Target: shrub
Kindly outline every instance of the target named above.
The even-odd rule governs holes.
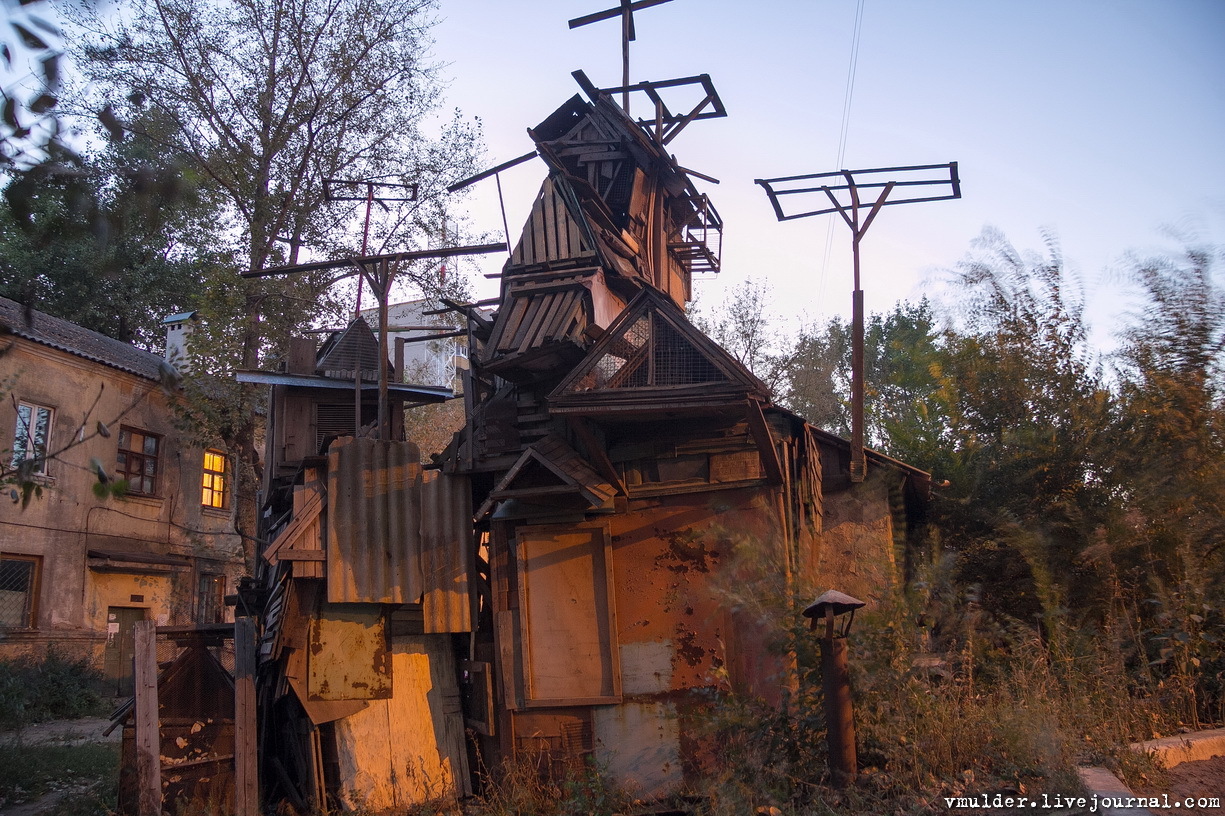
[[[106,707],[97,692],[103,680],[101,673],[84,658],[70,658],[52,646],[42,657],[27,656],[11,660],[0,660],[0,727],[12,728],[27,724],[58,719],[72,719],[102,713]]]

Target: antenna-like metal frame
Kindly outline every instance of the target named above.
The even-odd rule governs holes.
[[[860,242],[881,208],[890,205],[961,198],[957,162],[945,164],[908,166],[823,173],[754,180],[765,189],[779,221],[837,212],[852,231],[854,280],[852,330],[852,415],[850,477],[853,482],[861,482],[867,477],[864,434],[864,310],[860,276]],[[783,203],[789,196],[823,193],[831,205],[790,213],[786,213]],[[894,190],[917,190],[945,185],[950,187],[949,194],[915,195],[888,200]],[[860,191],[879,191],[872,202],[861,200]],[[861,210],[868,210],[861,222]]]
[[[620,6],[569,20],[568,25],[571,30],[589,24],[618,17],[621,19],[622,65],[622,86],[626,88],[630,85],[629,43],[636,40],[636,32],[633,15],[636,11],[670,2],[670,0],[620,0]],[[629,110],[628,89],[622,92],[622,107],[628,114]]]

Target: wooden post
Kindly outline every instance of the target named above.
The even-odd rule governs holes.
[[[156,621],[138,621],[134,627],[135,651],[135,721],[136,765],[138,785],[138,816],[162,816],[162,798],[159,711],[157,681]]]
[[[239,616],[235,622],[234,638],[235,644],[235,710],[234,714],[235,730],[235,806],[236,816],[259,816],[258,760],[256,731],[257,727],[255,678],[257,662],[256,627],[254,619]]]

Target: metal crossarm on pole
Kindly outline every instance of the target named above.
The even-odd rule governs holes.
[[[571,30],[589,24],[619,17],[621,21],[622,61],[622,86],[627,88],[630,84],[629,42],[637,40],[633,16],[634,12],[665,3],[671,0],[620,0],[619,6],[569,20],[568,25]],[[628,91],[623,91],[622,96],[622,107],[628,114],[629,110]]]
[[[860,274],[860,243],[868,228],[884,206],[961,198],[961,190],[957,162],[944,164],[918,165],[820,173],[754,180],[764,188],[779,221],[784,221],[837,212],[852,231],[853,269],[854,282],[852,328],[852,416],[850,478],[854,482],[862,482],[866,477],[866,462],[864,438],[864,310]],[[810,209],[804,209],[805,196],[815,196],[819,202]],[[948,192],[931,191],[948,186]]]

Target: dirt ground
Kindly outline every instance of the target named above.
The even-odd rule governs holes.
[[[7,742],[16,741],[25,744],[53,744],[74,745],[92,743],[120,742],[122,738],[122,727],[117,727],[108,735],[104,736],[103,731],[111,724],[108,718],[84,718],[80,719],[45,722],[29,725],[17,730],[0,732],[0,740]]]
[[[1225,816],[1225,756],[1218,756],[1209,759],[1182,763],[1168,770],[1166,784],[1162,789],[1145,788],[1137,793],[1146,797],[1168,795],[1171,805],[1176,801],[1182,802],[1187,799],[1215,798],[1221,800],[1221,807],[1183,807],[1163,809],[1152,809],[1154,816]]]

